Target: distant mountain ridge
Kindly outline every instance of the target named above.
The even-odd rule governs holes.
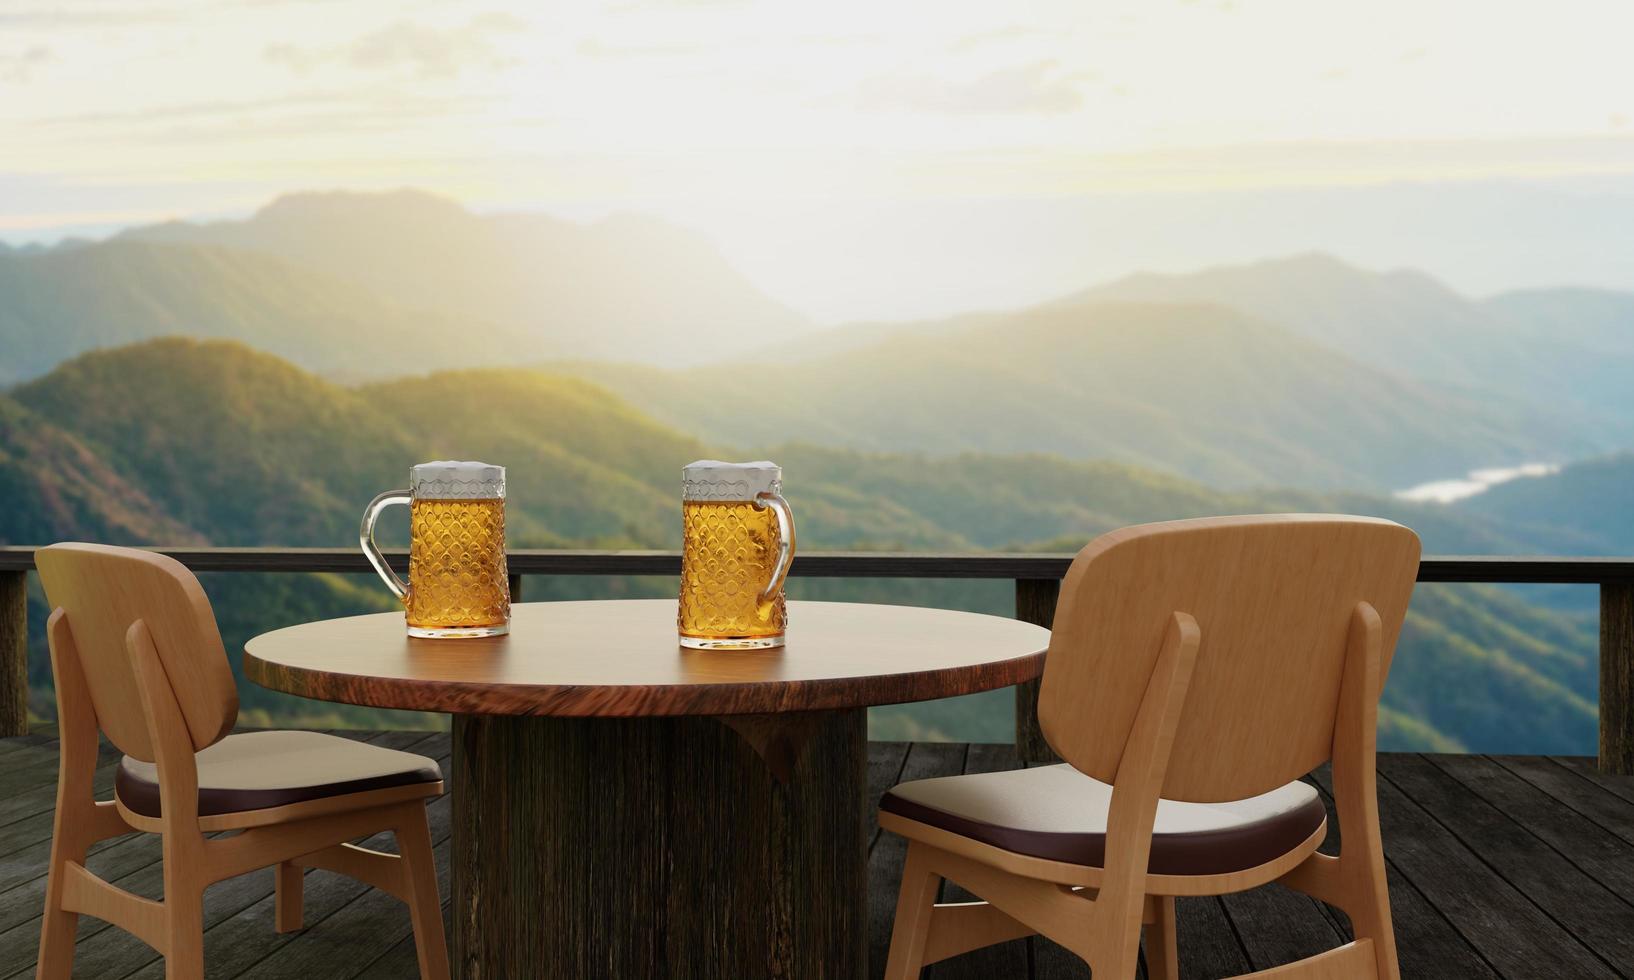
[[[586,225],[533,214],[475,215],[451,200],[416,191],[300,193],[278,198],[246,220],[196,224],[177,222],[133,228],[104,241],[71,240],[50,248],[0,249],[0,381],[1,385],[27,380],[84,351],[172,335],[238,340],[289,359],[308,369],[343,378],[383,377],[444,367],[493,366],[561,357],[646,359],[652,363],[694,364],[726,357],[754,345],[802,336],[812,325],[743,278],[703,237],[654,219],[620,215]]]
[[[1616,418],[1625,438],[1634,419],[1634,398],[1628,397],[1626,379],[1634,374],[1634,294],[1602,290],[1532,290],[1502,295],[1483,301],[1466,298],[1424,273],[1413,270],[1367,271],[1316,253],[1173,275],[1140,273],[1057,300],[1063,306],[1112,301],[1220,303],[1280,325],[1374,367],[1449,386],[1504,391],[1532,399],[1541,406],[1568,406]]]
[[[1286,485],[1323,489],[1391,490],[1478,466],[1585,455],[1605,447],[1577,419],[1495,391],[1473,394],[1393,374],[1313,342],[1283,326],[1216,303],[1086,301],[935,324],[936,335],[894,331],[872,345],[791,364],[738,365],[776,382],[751,404],[718,396],[729,375],[721,367],[671,371],[602,363],[552,365],[592,379],[673,426],[730,444],[765,443],[790,438],[866,450],[1048,452],[1078,459],[1106,459],[1166,470],[1221,488]]]
[[[619,215],[585,225],[537,214],[475,215],[454,201],[417,190],[378,193],[308,192],[282,196],[246,220],[193,224],[175,222],[127,230],[120,239],[219,246],[275,256],[289,263],[361,285],[396,304],[459,321],[472,320],[504,325],[517,342],[489,365],[556,356],[599,358],[636,356],[654,363],[691,364],[722,358],[749,345],[796,336],[812,328],[804,318],[765,294],[729,265],[707,239],[657,219]],[[454,354],[461,337],[456,333],[418,347],[419,360],[428,370]]]
[[[444,348],[441,364],[495,363],[523,342],[519,334],[503,326],[475,319],[430,314],[394,304],[361,286],[271,255],[210,245],[163,244],[129,238],[0,256],[0,349],[8,354],[0,366],[0,385],[36,376],[80,352],[171,335],[238,340],[290,359],[310,370],[360,374],[414,370],[429,348]]]

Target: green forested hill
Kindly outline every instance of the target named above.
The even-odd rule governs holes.
[[[183,545],[203,540],[193,529],[171,517],[162,506],[123,478],[95,449],[9,398],[0,394],[0,512],[5,515],[0,541],[49,541],[78,536],[114,543],[174,540]]]
[[[1341,510],[1388,515],[1418,528],[1431,551],[1511,550],[1507,527],[1455,509],[1296,491],[1219,493],[1187,480],[1123,463],[1075,462],[1039,454],[888,454],[774,441],[738,447],[698,441],[647,416],[606,391],[579,379],[521,369],[449,372],[357,388],[339,386],[236,343],[163,340],[84,356],[0,399],[0,542],[35,544],[67,536],[133,542],[352,546],[363,504],[377,491],[403,485],[411,463],[437,457],[478,457],[509,466],[511,544],[673,547],[679,539],[678,470],[701,455],[767,455],[783,463],[803,548],[1067,549],[1122,523],[1263,510]],[[1576,618],[1528,605],[1501,589],[1443,589],[1421,591],[1386,697],[1389,745],[1545,752],[1590,750],[1594,738],[1594,637]],[[390,607],[384,588],[365,576],[208,576],[230,648],[257,631],[308,618]],[[801,580],[795,595],[925,603],[1005,613],[1010,603],[1008,583]],[[875,714],[879,733],[1001,738],[1009,722],[1009,694],[1000,693],[949,705],[904,707]],[[528,583],[529,596],[665,594],[674,583],[658,580],[561,579]],[[299,702],[247,687],[244,704],[261,719],[298,714],[311,723],[364,718],[361,709]],[[46,680],[43,650],[35,646],[32,676]]]
[[[1509,481],[1461,502],[1460,510],[1515,527],[1516,536],[1532,545],[1531,550],[1554,550],[1574,554],[1634,554],[1634,452],[1624,452],[1572,463],[1553,475]]]
[[[1066,304],[1019,313],[936,336],[893,335],[873,346],[794,364],[739,364],[736,376],[760,381],[745,385],[720,368],[673,372],[597,363],[561,366],[597,382],[674,426],[734,445],[800,440],[861,450],[951,452],[1045,452],[1077,459],[1108,459],[1176,473],[1216,487],[1296,486],[1391,490],[1479,466],[1591,452],[1598,444],[1565,419],[1503,395],[1472,396],[1388,373],[1223,306],[1149,303]]]

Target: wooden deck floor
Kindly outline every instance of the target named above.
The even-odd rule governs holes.
[[[1411,978],[1590,978],[1634,975],[1634,780],[1601,777],[1588,760],[1567,758],[1394,755],[1381,757],[1380,797],[1403,976]],[[210,978],[342,980],[414,977],[415,965],[407,915],[395,900],[323,871],[308,874],[306,931],[286,937],[273,933],[272,878],[264,872],[220,883],[206,898],[206,958]],[[1273,887],[1224,898],[1180,901],[1180,942],[1183,977],[1219,977],[1260,969],[1342,943],[1348,934],[1344,917],[1298,894]],[[32,976],[54,799],[56,743],[45,733],[0,742],[0,978]],[[901,779],[1018,767],[1012,746],[946,743],[873,743],[869,755],[870,791],[875,797]],[[1088,977],[1088,971],[1053,944],[1037,939],[997,946],[926,970],[935,979]],[[162,964],[143,943],[96,920],[82,919],[75,977],[162,979]],[[94,871],[132,891],[157,897],[161,886],[157,838],[134,835],[101,844],[89,861]],[[869,900],[874,971],[881,970],[904,845],[900,839],[874,831],[870,841]],[[436,756],[446,763],[450,746],[446,734],[353,733],[376,743]],[[442,884],[446,896],[449,812],[446,796],[430,809]],[[107,754],[97,782],[104,793],[111,786],[113,755]]]

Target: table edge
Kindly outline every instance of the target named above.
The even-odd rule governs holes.
[[[616,686],[508,684],[385,678],[308,668],[295,669],[259,659],[246,649],[241,660],[246,677],[265,688],[310,699],[369,707],[457,714],[607,718],[715,716],[851,709],[935,700],[985,692],[1024,683],[1042,676],[1047,647],[1009,659],[902,673],[812,680],[774,680],[720,684],[636,684]],[[869,695],[887,677],[895,688],[889,698]]]

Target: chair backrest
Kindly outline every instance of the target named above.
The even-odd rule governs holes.
[[[92,544],[62,543],[37,550],[36,563],[49,604],[62,610],[89,689],[99,727],[122,752],[149,763],[155,759],[133,666],[126,644],[126,633],[137,620],[145,622],[165,670],[195,751],[217,742],[233,728],[238,708],[236,688],[211,606],[195,576],[177,561],[151,552]]]
[[[1215,803],[1258,795],[1306,774],[1330,758],[1343,668],[1353,616],[1359,603],[1371,603],[1382,621],[1381,684],[1401,628],[1417,572],[1421,545],[1412,530],[1386,520],[1332,515],[1270,515],[1178,521],[1124,528],[1095,539],[1078,554],[1063,582],[1040,694],[1040,723],[1047,740],[1066,761],[1092,777],[1112,783],[1174,611],[1193,616],[1201,633],[1194,674],[1180,715],[1162,793],[1165,798]]]

